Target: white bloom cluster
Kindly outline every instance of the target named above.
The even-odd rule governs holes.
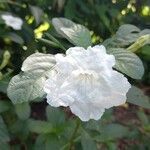
[[[4,14],[2,15],[1,16],[3,20],[4,20],[6,25],[11,27],[15,30],[21,30],[23,22],[21,18],[12,16],[13,15],[8,14]]]
[[[105,110],[111,107],[120,105],[125,103],[126,99],[126,94],[131,86],[125,77],[120,73],[112,69],[115,64],[115,59],[113,55],[108,55],[104,46],[100,46],[88,47],[86,51],[83,47],[76,47],[70,48],[66,51],[66,55],[60,54],[55,55],[56,60],[56,64],[49,79],[46,81],[44,89],[47,94],[47,101],[50,105],[55,107],[64,106],[66,107],[69,106],[72,112],[76,115],[83,121],[88,121],[89,119],[93,119],[97,120],[101,118]]]

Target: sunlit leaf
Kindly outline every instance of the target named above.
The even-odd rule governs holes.
[[[40,53],[35,53],[28,57],[24,62],[22,66],[22,71],[25,71],[17,75],[12,78],[9,84],[7,91],[8,96],[12,101],[15,104],[29,101],[34,100],[38,98],[42,98],[45,93],[44,94],[43,87],[43,83],[44,85],[46,78],[47,80],[47,76],[51,70],[55,63],[54,56]]]
[[[40,76],[45,73],[45,72],[50,70],[54,65],[56,63],[55,60],[54,56],[50,54],[36,53],[33,54],[26,58],[22,65],[22,66],[21,70],[25,72],[30,72],[35,73],[39,76]]]
[[[20,74],[13,77],[10,82],[7,90],[7,94],[8,96],[14,104],[21,103],[29,101],[34,100],[37,98],[42,98],[44,94],[43,87],[44,81],[45,83],[46,78],[42,76],[43,77],[38,78],[35,74],[31,73],[20,73]]]
[[[110,48],[112,49],[108,49],[108,53],[113,54],[115,56],[116,62],[115,66],[113,67],[115,68],[123,73],[124,73],[134,79],[141,79],[144,73],[144,69],[142,61],[140,60],[138,56],[131,52],[121,48]]]
[[[91,38],[89,30],[82,25],[76,24],[73,22],[67,19],[63,18],[53,18],[52,21],[52,23],[55,29],[61,36],[65,38],[73,44],[77,46],[81,46],[86,48],[91,45]]]

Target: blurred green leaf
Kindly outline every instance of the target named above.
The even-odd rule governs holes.
[[[52,21],[52,23],[55,29],[61,36],[65,38],[73,44],[77,46],[81,46],[86,48],[91,45],[91,38],[89,30],[82,25],[76,24],[70,20],[69,20],[65,18],[53,18]]]
[[[52,106],[47,106],[46,110],[46,114],[48,121],[49,121],[54,125],[62,125],[62,123],[65,123],[65,115],[63,111],[58,108],[50,107]]]
[[[45,150],[45,144],[47,136],[46,134],[40,134],[36,139],[35,145],[34,146],[34,150]]]
[[[1,64],[0,65],[0,69],[1,71],[4,67],[5,69],[5,65],[6,67],[8,63],[9,63],[11,55],[9,51],[5,50],[7,51],[4,51],[3,55],[3,59]]]
[[[144,112],[145,111],[138,111],[137,113],[139,120],[140,118],[141,123],[145,125],[149,125],[149,121],[148,118]]]
[[[18,120],[20,119],[16,120],[15,122],[11,123],[10,127],[9,125],[9,130],[12,134],[13,135],[17,135],[18,137],[19,138],[23,140],[26,140],[28,138],[30,131],[29,133],[28,125],[26,120]]]
[[[53,132],[52,124],[48,122],[44,121],[30,119],[28,121],[28,126],[30,131],[33,132],[40,134],[50,133]]]
[[[13,32],[11,32],[7,34],[6,33],[6,37],[10,39],[14,42],[20,44],[21,46],[24,42],[23,38],[17,34]]]
[[[10,109],[11,105],[10,102],[6,101],[1,101],[0,99],[0,113],[4,112]]]
[[[4,142],[1,142],[0,140],[0,149],[3,150],[10,150],[10,147],[8,143]]]
[[[131,87],[127,94],[127,102],[140,106],[145,108],[150,109],[150,104],[148,96],[144,95],[143,91],[140,89],[134,86],[132,86],[132,89]]]
[[[144,67],[142,62],[138,56],[137,56],[133,53],[122,48],[110,48],[109,50],[108,48],[108,53],[113,54],[115,56],[116,62],[115,66],[113,67],[116,68],[119,72],[120,70],[123,74],[124,73],[134,79],[141,79],[144,73]]]
[[[97,148],[96,144],[90,136],[86,131],[83,131],[81,135],[81,142],[83,150],[97,150]]]
[[[28,102],[23,102],[25,103],[17,104],[15,106],[15,110],[17,115],[21,120],[25,120],[29,118],[30,116],[31,110],[30,106]]]
[[[2,117],[0,115],[0,141],[3,142],[8,142],[10,140],[9,135],[7,128],[7,127],[4,122]]]
[[[64,14],[66,18],[73,19],[75,17],[76,13],[76,1],[74,0],[68,0],[66,5],[65,6],[65,14]]]
[[[117,138],[122,138],[128,135],[129,133],[129,132],[128,128],[120,124],[112,123],[113,124],[109,124],[105,126],[101,127],[101,128],[100,132],[101,130],[99,137],[98,135],[95,139],[100,142],[105,142],[111,140],[115,140]]]
[[[36,21],[36,24],[39,25],[39,24],[42,20],[43,18],[43,14],[44,14],[42,9],[39,7],[30,5],[30,9],[32,14],[34,17]]]
[[[56,136],[52,135],[48,135],[46,141],[45,146],[45,150],[51,150],[49,149],[55,150],[59,150],[61,147],[60,141]]]

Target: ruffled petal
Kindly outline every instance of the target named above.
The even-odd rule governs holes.
[[[104,108],[101,108],[94,106],[90,103],[83,103],[78,101],[74,101],[76,102],[72,103],[72,105],[70,105],[70,108],[72,112],[73,113],[79,117],[82,121],[87,121],[91,119],[95,119],[96,120],[100,119],[103,114],[105,110]]]

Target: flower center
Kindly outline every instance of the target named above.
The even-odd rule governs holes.
[[[96,72],[91,70],[77,70],[73,71],[73,73],[74,75],[82,80],[87,79],[98,78],[98,76]]]

